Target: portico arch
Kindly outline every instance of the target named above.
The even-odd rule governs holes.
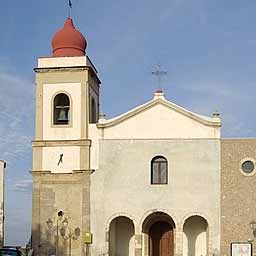
[[[183,255],[186,256],[195,256],[208,255],[209,250],[208,245],[209,247],[209,226],[207,221],[204,217],[197,215],[192,215],[185,220],[183,226]]]
[[[124,256],[134,256],[135,254],[135,230],[133,222],[131,219],[125,216],[118,216],[112,220],[109,225],[109,255],[111,256],[115,256],[119,255]]]

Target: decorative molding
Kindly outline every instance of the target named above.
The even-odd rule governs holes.
[[[133,224],[134,226],[134,230],[136,230],[136,224],[134,216],[131,215],[126,212],[120,212],[116,213],[110,216],[107,221],[105,227],[105,231],[108,232],[109,232],[110,228],[110,225],[113,220],[119,217],[125,217],[129,219]]]
[[[86,140],[86,139],[84,140],[42,140],[32,141],[32,147],[48,147],[65,146],[91,146],[91,140]]]
[[[91,174],[96,171],[93,169],[89,169],[87,170],[71,170],[73,171],[68,173],[58,172],[53,172],[49,170],[38,170],[30,171],[31,174],[36,174],[34,175],[40,174],[41,176],[41,174],[45,175],[43,174],[59,175],[66,175],[79,174],[83,174],[87,173]]]
[[[212,228],[212,221],[210,217],[206,214],[201,212],[192,212],[190,213],[189,213],[184,216],[183,217],[180,223],[180,226],[183,228],[186,221],[190,218],[196,216],[198,216],[202,218],[206,221],[209,228]]]
[[[62,72],[73,72],[82,71],[86,70],[91,72],[96,79],[99,84],[101,84],[101,82],[97,75],[95,71],[92,67],[88,66],[71,66],[69,67],[50,67],[38,68],[34,68],[35,73],[45,73]]]
[[[139,226],[139,232],[142,232],[143,230],[143,225],[146,219],[151,215],[157,213],[161,213],[161,212],[165,214],[171,218],[175,225],[175,229],[176,229],[178,224],[179,224],[177,216],[175,215],[173,210],[171,209],[173,211],[170,211],[170,209],[157,208],[155,209],[151,209],[144,213],[142,217],[140,219],[139,224],[138,228]]]

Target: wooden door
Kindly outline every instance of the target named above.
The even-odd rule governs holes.
[[[171,226],[168,222],[164,222],[160,221],[162,222],[157,222],[152,225],[149,232],[149,248],[150,256],[173,256],[173,230]]]

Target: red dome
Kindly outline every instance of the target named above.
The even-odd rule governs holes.
[[[86,40],[82,34],[77,30],[74,27],[72,19],[68,18],[65,23],[63,28],[54,34],[52,41],[52,49],[53,57],[60,57],[79,56],[84,56],[87,44]]]

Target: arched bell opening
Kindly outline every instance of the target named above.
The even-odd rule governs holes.
[[[109,255],[112,256],[118,256],[116,255],[125,256],[134,256],[135,254],[135,230],[134,225],[132,220],[127,217],[121,216],[119,216],[111,221],[109,229]]]
[[[186,220],[183,227],[183,255],[186,256],[204,256],[208,255],[208,240],[209,242],[208,233],[208,224],[207,220],[200,216],[192,216],[187,219]]]
[[[59,93],[54,97],[53,108],[54,108],[53,119],[54,125],[66,125],[70,123],[70,100],[68,95],[64,93]]]
[[[156,212],[149,215],[144,221],[142,226],[143,238],[143,251],[144,251],[143,255],[148,256],[174,256],[175,247],[174,249],[175,241],[175,230],[176,226],[172,218],[167,214],[163,212]]]
[[[97,123],[98,119],[97,121],[98,118],[97,117],[97,110],[96,103],[94,98],[91,99],[90,119],[90,123]]]

